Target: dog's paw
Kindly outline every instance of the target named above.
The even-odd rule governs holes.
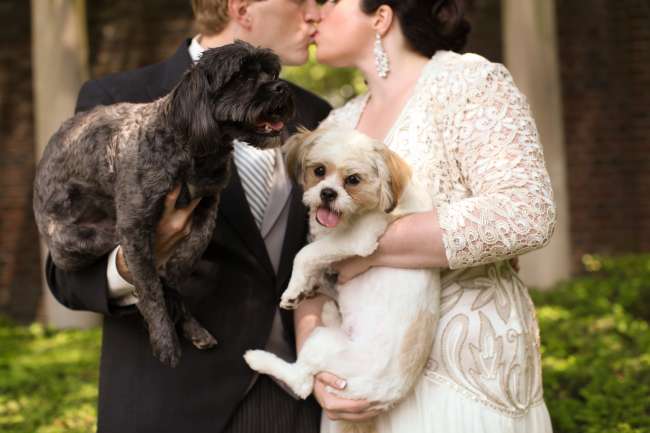
[[[287,310],[292,310],[296,309],[303,298],[303,294],[301,293],[296,296],[297,297],[292,297],[291,295],[287,295],[283,294],[281,298],[280,307]]]
[[[378,243],[375,239],[371,242],[362,242],[356,246],[355,255],[362,257],[367,257],[373,254],[377,250],[378,246]]]
[[[313,392],[313,378],[311,382],[306,381],[302,383],[301,383],[298,387],[293,389],[293,390],[297,396],[304,400],[305,399]]]
[[[217,341],[193,316],[186,316],[182,321],[181,328],[184,336],[187,340],[191,341],[194,346],[199,349],[206,349],[211,348],[217,345]]]
[[[180,361],[182,352],[178,338],[172,327],[172,332],[166,335],[162,335],[151,336],[150,340],[152,345],[153,355],[165,365],[171,367],[176,367]]]
[[[296,278],[292,278],[287,288],[283,293],[281,297],[280,307],[289,310],[295,309],[303,300],[313,298],[318,294],[319,284],[319,279],[312,277]]]
[[[302,291],[305,286],[306,282],[306,278],[297,278],[292,276],[283,294],[294,298],[298,296]]]
[[[302,290],[304,286],[303,282],[293,277],[292,277],[286,289],[283,293],[281,297],[280,307],[288,310],[295,309],[298,305],[302,298]]]
[[[217,341],[207,330],[202,327],[196,327],[192,329],[190,336],[189,334],[188,336],[186,331],[186,336],[192,343],[195,347],[202,350],[211,348],[217,346]]]
[[[263,366],[265,365],[268,358],[269,354],[261,350],[248,350],[244,355],[244,359],[251,369],[260,372],[264,371]]]
[[[280,306],[282,309],[292,310],[297,308],[301,302],[307,299],[312,299],[318,295],[318,287],[314,288],[316,289],[301,293],[295,298],[291,298],[287,297],[286,299],[281,299]]]

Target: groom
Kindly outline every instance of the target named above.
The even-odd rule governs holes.
[[[308,228],[300,189],[289,181],[278,149],[256,153],[239,143],[235,149],[235,164],[229,185],[222,195],[217,224],[212,241],[182,291],[182,296],[195,317],[219,340],[215,349],[201,351],[184,341],[181,363],[174,369],[162,366],[152,355],[143,321],[137,310],[127,265],[119,247],[92,265],[75,272],[59,270],[48,256],[47,279],[52,292],[61,303],[71,308],[104,313],[99,391],[98,433],[119,433],[319,432],[320,409],[314,400],[296,400],[266,376],[255,376],[243,361],[242,354],[250,348],[266,348],[287,359],[295,356],[292,314],[277,308],[279,298],[289,279],[293,257],[304,244]],[[208,48],[231,43],[235,38],[274,50],[286,65],[303,64],[307,59],[307,48],[320,17],[315,0],[191,0],[199,35],[183,42],[172,57],[161,63],[85,83],[79,94],[76,111],[88,110],[95,106],[124,102],[149,102],[167,94],[179,80],[184,71]],[[155,244],[169,254],[189,227],[191,209],[174,210],[174,193],[170,193]],[[330,106],[318,97],[294,85],[290,85],[296,102],[296,116],[288,127],[291,134],[299,124],[313,129],[329,112]]]

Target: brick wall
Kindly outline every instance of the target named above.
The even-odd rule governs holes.
[[[34,172],[34,145],[31,70],[30,19],[30,1],[0,0],[0,52],[0,247],[0,314],[8,315],[20,321],[31,321],[35,316],[39,300],[41,281],[37,231],[32,214],[32,183]]]
[[[575,269],[579,269],[580,257],[586,253],[608,253],[650,251],[650,3],[646,0],[590,0],[587,5],[583,0],[557,1],[558,36],[561,71],[570,204],[572,246]]]
[[[98,77],[111,73],[131,69],[160,61],[172,55],[181,43],[183,39],[192,35],[192,15],[190,0],[93,0],[87,2],[88,27],[89,35],[91,76]]]

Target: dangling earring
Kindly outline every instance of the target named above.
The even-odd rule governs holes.
[[[383,47],[380,34],[376,33],[375,43],[373,51],[377,73],[382,78],[386,78],[389,72],[390,72],[389,61],[387,54]]]

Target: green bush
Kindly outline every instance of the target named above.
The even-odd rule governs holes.
[[[556,433],[633,433],[650,432],[650,255],[609,259],[585,257],[587,274],[559,285],[556,290],[547,292],[531,291],[536,304],[541,330],[544,376],[545,396]],[[22,327],[0,320],[0,431],[10,433],[34,433],[91,432],[95,427],[100,331],[96,329],[85,331],[54,331],[38,325]]]
[[[54,331],[37,324],[26,327],[14,325],[0,319],[0,431],[8,433],[29,433],[92,432],[95,428],[100,331],[96,329],[83,331]]]
[[[650,432],[650,255],[613,258],[584,257],[587,274],[562,284],[555,290],[547,292],[531,292],[536,305],[541,334],[545,397],[556,433]]]
[[[364,92],[367,88],[363,77],[358,70],[351,68],[333,68],[317,63],[315,59],[315,46],[310,46],[310,58],[307,64],[299,67],[287,67],[283,68],[282,77],[323,97],[329,101],[332,106],[337,107],[343,105],[344,102],[357,95]]]

